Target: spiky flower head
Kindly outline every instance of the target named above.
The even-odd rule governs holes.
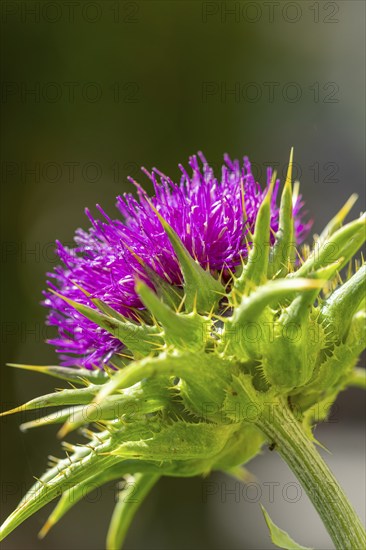
[[[136,277],[152,284],[157,276],[179,291],[183,282],[182,271],[176,253],[154,209],[154,207],[176,233],[191,256],[206,270],[210,270],[214,277],[225,276],[246,258],[257,214],[270,185],[272,170],[268,168],[266,188],[262,190],[254,178],[249,160],[245,157],[242,165],[236,160],[232,162],[226,154],[220,182],[201,153],[190,158],[191,175],[180,165],[182,176],[179,185],[156,169],[150,173],[144,171],[153,183],[156,197],[150,198],[136,181],[138,199],[129,194],[117,198],[117,208],[124,219],[112,219],[97,205],[103,220],[98,220],[86,209],[92,227],[87,231],[78,230],[75,236],[76,248],[69,249],[57,242],[57,252],[64,265],[57,267],[50,275],[50,288],[79,303],[95,307],[84,290],[94,298],[98,298],[126,317],[133,318],[145,307],[135,289]],[[124,347],[120,340],[104,330],[96,330],[97,326],[52,292],[45,292],[45,305],[50,308],[48,323],[58,328],[58,336],[50,341],[61,355],[61,365],[93,367],[119,364],[119,354]],[[302,206],[301,197],[297,195],[293,205],[296,244],[301,243],[311,224],[303,222],[300,212]],[[271,243],[278,228],[278,210],[276,198],[280,182],[276,179],[271,201]]]
[[[92,221],[92,230],[77,232],[77,247],[73,252],[59,246],[59,254],[66,267],[55,269],[55,283],[45,300],[51,308],[50,323],[59,326],[58,348],[63,355],[73,354],[77,359],[63,358],[64,367],[25,367],[67,380],[73,386],[63,391],[37,398],[13,411],[65,405],[62,410],[23,425],[23,429],[51,423],[62,423],[60,437],[81,426],[88,443],[75,447],[65,444],[68,453],[37,482],[3,526],[4,537],[26,518],[61,493],[61,499],[41,532],[42,536],[88,491],[110,480],[134,475],[135,501],[126,506],[123,495],[117,504],[107,538],[108,549],[119,547],[140,501],[161,476],[193,476],[217,470],[239,473],[238,467],[257,454],[266,440],[272,442],[266,407],[287,403],[311,438],[311,425],[326,417],[329,407],[340,391],[350,384],[361,384],[361,376],[355,365],[364,345],[365,321],[364,302],[365,267],[350,263],[365,239],[365,215],[345,225],[342,224],[354,201],[352,197],[315,240],[313,249],[296,247],[306,228],[299,216],[300,201],[291,184],[292,157],[278,210],[274,202],[279,183],[270,171],[265,192],[259,191],[246,160],[242,169],[237,162],[227,161],[220,184],[204,159],[202,172],[195,157],[191,158],[192,177],[184,171],[180,186],[155,170],[150,174],[157,195],[152,200],[138,187],[139,200],[127,195],[117,203],[126,220]],[[351,265],[344,283],[339,272],[347,265]]]

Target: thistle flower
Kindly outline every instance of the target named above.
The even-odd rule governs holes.
[[[365,216],[342,225],[356,198],[352,196],[316,239],[312,250],[307,246],[294,250],[294,242],[301,240],[308,227],[299,216],[301,202],[292,188],[292,155],[278,210],[274,202],[279,183],[270,171],[265,192],[258,190],[246,160],[243,169],[227,160],[220,185],[203,158],[203,174],[195,158],[191,159],[192,178],[184,172],[180,187],[155,170],[151,175],[157,196],[150,200],[138,186],[139,201],[127,195],[117,203],[126,220],[95,221],[91,216],[92,230],[77,232],[77,248],[71,252],[59,246],[59,254],[66,267],[55,269],[56,283],[46,296],[46,303],[51,309],[49,323],[59,326],[58,348],[63,355],[75,354],[75,359],[62,357],[64,366],[18,366],[64,379],[71,384],[70,388],[37,398],[9,412],[64,406],[62,410],[23,424],[22,429],[61,422],[60,438],[79,427],[88,441],[76,447],[65,442],[67,457],[56,462],[31,489],[2,527],[1,538],[61,493],[61,499],[39,535],[43,536],[75,503],[93,489],[109,481],[122,478],[135,484],[134,501],[125,500],[123,490],[115,508],[107,537],[107,549],[120,547],[139,504],[161,476],[188,477],[220,470],[246,479],[240,466],[259,453],[265,441],[279,452],[303,485],[338,549],[366,548],[366,536],[358,517],[313,444],[312,427],[326,416],[337,395],[349,385],[365,386],[365,372],[355,366],[365,343],[366,317],[364,296],[366,266],[352,260],[365,240]],[[265,514],[273,541],[285,548],[300,548]]]
[[[177,234],[192,257],[205,269],[215,274],[226,273],[236,267],[246,256],[258,211],[268,190],[272,176],[272,169],[267,170],[267,185],[263,192],[254,178],[249,160],[245,157],[242,167],[238,160],[232,161],[226,154],[220,182],[216,177],[203,155],[199,152],[199,160],[196,156],[190,157],[191,177],[181,165],[182,176],[179,185],[156,169],[149,173],[144,170],[154,185],[155,197],[150,200],[137,182],[138,200],[129,194],[117,198],[117,208],[125,219],[110,219],[100,206],[97,207],[104,221],[94,219],[90,212],[85,210],[92,226],[89,231],[78,230],[75,236],[76,248],[68,249],[57,243],[57,252],[64,265],[58,267],[50,274],[50,288],[79,303],[94,307],[90,299],[80,288],[84,289],[94,298],[100,299],[120,313],[130,318],[144,306],[135,290],[135,280],[137,276],[148,282],[150,277],[141,266],[141,260],[157,275],[169,284],[179,288],[183,281],[180,265],[171,243],[151,205],[151,203]],[[58,337],[49,341],[60,354],[62,365],[92,368],[106,364],[112,366],[118,363],[118,354],[123,350],[123,344],[105,330],[98,330],[95,324],[81,315],[70,305],[53,293],[45,292],[45,305],[50,308],[48,323],[58,328]],[[310,227],[310,222],[304,223],[300,212],[302,207],[301,197],[297,196],[293,205],[296,244],[302,242]],[[280,181],[276,180],[271,201],[271,243],[278,228],[278,209],[276,205],[276,197]]]

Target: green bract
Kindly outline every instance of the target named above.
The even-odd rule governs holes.
[[[56,497],[62,496],[41,532],[41,537],[87,492],[113,479],[125,479],[125,492],[134,483],[134,499],[119,498],[107,537],[107,549],[118,548],[141,501],[161,476],[196,476],[217,469],[230,472],[259,453],[264,442],[276,443],[268,426],[271,409],[287,408],[311,439],[311,426],[325,418],[338,393],[350,385],[364,386],[363,372],[354,367],[365,344],[365,265],[351,264],[346,276],[339,273],[363,244],[365,233],[365,215],[343,226],[354,197],[347,203],[315,240],[313,250],[295,250],[292,211],[293,197],[290,169],[281,199],[279,228],[274,245],[270,246],[270,213],[271,187],[259,210],[249,255],[226,284],[203,269],[188,253],[177,235],[165,220],[161,221],[180,262],[184,280],[183,289],[173,289],[156,277],[153,281],[156,292],[137,279],[136,289],[149,314],[138,322],[128,320],[99,300],[93,300],[98,310],[64,299],[82,314],[126,344],[120,370],[107,372],[58,367],[19,366],[60,378],[70,383],[70,388],[37,398],[7,413],[49,407],[65,407],[55,413],[21,425],[23,430],[47,424],[62,424],[60,435],[64,438],[71,430],[82,427],[88,441],[77,447],[64,443],[68,454],[38,480],[2,527],[1,538],[6,536],[29,516]],[[92,422],[93,431],[86,428]]]

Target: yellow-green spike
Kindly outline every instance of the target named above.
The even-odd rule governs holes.
[[[358,199],[358,195],[354,192],[349,198],[340,210],[326,226],[320,235],[317,240],[317,246],[326,242],[333,233],[341,227],[344,220],[351,210],[354,205]]]
[[[49,375],[56,378],[86,386],[86,382],[90,382],[94,384],[101,384],[105,383],[108,377],[102,369],[90,370],[79,367],[65,367],[53,365],[48,366],[28,365],[8,363],[7,366],[36,372]]]
[[[276,236],[275,243],[270,254],[270,260],[268,270],[268,278],[285,276],[289,270],[289,265],[293,264],[295,257],[295,250],[296,246],[294,230],[293,207],[292,178],[293,156],[293,148],[292,147],[289,162],[285,184],[281,198],[279,217],[279,227]]]
[[[77,405],[90,403],[96,395],[100,389],[100,386],[96,385],[89,385],[89,387],[77,389],[67,389],[35,398],[22,405],[10,410],[1,413],[0,416],[4,416],[18,412],[27,411],[38,409],[45,407],[50,407],[66,405]]]
[[[235,279],[232,293],[247,294],[258,285],[265,282],[267,278],[267,274],[269,258],[270,226],[271,212],[271,201],[273,190],[277,176],[275,171],[272,176],[271,182],[264,199],[259,209],[256,221],[253,239],[253,244],[248,256],[248,259],[239,277]]]
[[[324,267],[337,260],[342,256],[342,264],[339,262],[340,266],[345,263],[355,254],[364,241],[366,236],[366,215],[364,214],[359,218],[341,227],[332,235],[332,239],[328,242],[324,242],[319,246],[315,245],[315,248],[307,259],[297,271],[290,275],[292,277],[305,277],[310,273],[322,267]],[[352,245],[356,242],[357,249]]]

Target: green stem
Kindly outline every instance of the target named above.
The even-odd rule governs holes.
[[[306,434],[303,428],[286,405],[276,405],[262,413],[256,423],[271,444],[275,444],[275,448],[288,465],[302,485],[320,516],[337,549],[360,550],[366,548],[366,533],[355,511],[330,470]]]

